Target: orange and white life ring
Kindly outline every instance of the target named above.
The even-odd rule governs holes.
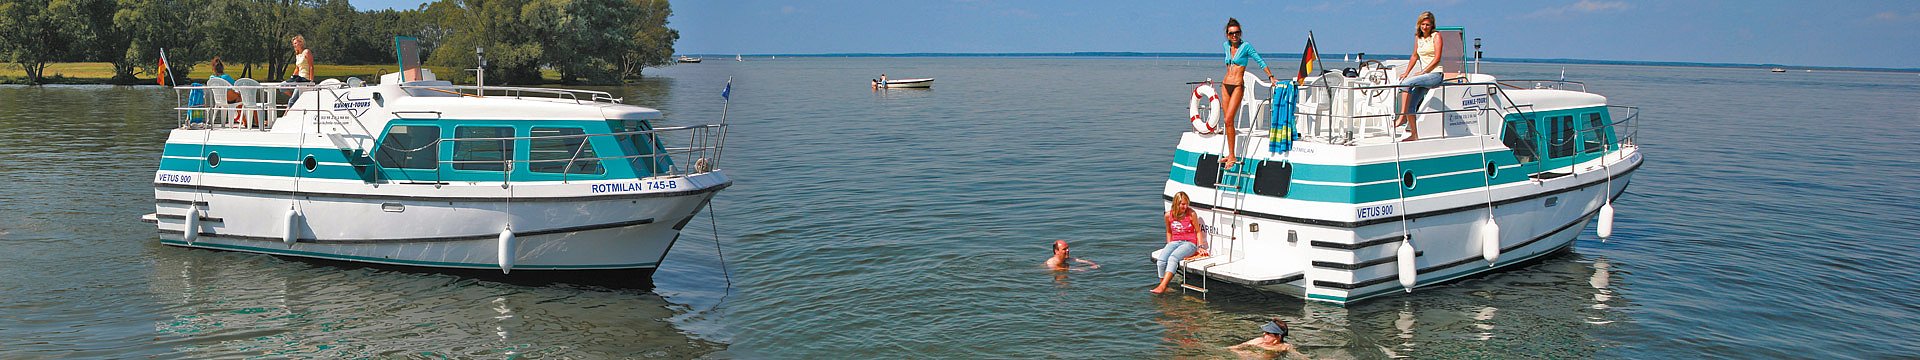
[[[1202,84],[1194,89],[1192,98],[1189,104],[1190,122],[1195,132],[1202,134],[1212,134],[1218,131],[1219,121],[1221,113],[1219,98],[1215,89],[1209,84]],[[1207,114],[1203,117],[1201,105],[1206,103]]]

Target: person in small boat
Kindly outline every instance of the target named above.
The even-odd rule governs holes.
[[[1154,252],[1151,257],[1156,260],[1156,269],[1160,276],[1159,285],[1150,291],[1155,294],[1164,293],[1172,277],[1176,272],[1182,260],[1209,255],[1201,232],[1202,224],[1197,215],[1191,208],[1188,195],[1182,191],[1174,195],[1172,206],[1162,218],[1165,225],[1166,243],[1162,249]]]
[[[1262,335],[1258,337],[1228,348],[1234,352],[1243,354],[1262,353],[1269,355],[1279,353],[1295,353],[1295,348],[1285,340],[1288,333],[1288,326],[1282,319],[1274,318],[1269,322],[1261,325]]]
[[[1405,126],[1407,135],[1402,141],[1412,141],[1420,138],[1414,114],[1429,90],[1442,82],[1445,69],[1440,64],[1440,55],[1446,45],[1435,31],[1435,18],[1431,12],[1422,12],[1417,19],[1415,49],[1404,68],[1399,74],[1404,86],[1401,99],[1403,115],[1396,121],[1395,126]]]
[[[1236,18],[1229,18],[1225,28],[1226,40],[1223,44],[1225,54],[1226,74],[1221,81],[1222,85],[1221,104],[1223,108],[1222,125],[1227,143],[1225,154],[1221,157],[1220,162],[1230,167],[1239,162],[1235,148],[1235,119],[1244,95],[1243,76],[1250,62],[1258,64],[1266,74],[1270,83],[1276,79],[1264,61],[1253,47],[1243,41],[1241,26]]]
[[[294,70],[287,82],[313,82],[314,74],[314,58],[311,49],[307,48],[306,41],[302,35],[294,35],[291,41],[295,55],[293,64]]]
[[[1087,270],[1099,269],[1099,264],[1088,260],[1071,257],[1069,245],[1065,240],[1056,240],[1053,244],[1053,254],[1049,259],[1045,261],[1045,265],[1049,268],[1056,271],[1065,271],[1069,270],[1070,266],[1076,263],[1088,265]]]

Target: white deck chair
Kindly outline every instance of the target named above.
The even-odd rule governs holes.
[[[264,118],[266,114],[260,101],[262,97],[259,82],[250,78],[242,78],[235,81],[234,86],[241,87],[251,87],[253,88],[238,89],[241,95],[241,109],[237,118],[242,127],[249,128],[255,128],[257,122]]]
[[[235,105],[227,101],[226,91],[233,85],[222,78],[208,78],[206,86],[209,88],[202,92],[208,98],[206,102],[208,108],[207,125],[215,127],[231,123],[235,113],[230,109]]]

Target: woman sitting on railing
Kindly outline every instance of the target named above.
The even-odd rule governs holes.
[[[1407,135],[1402,141],[1419,140],[1419,131],[1413,113],[1417,112],[1420,104],[1431,88],[1437,86],[1442,82],[1444,69],[1439,63],[1440,55],[1445,45],[1435,31],[1435,16],[1430,12],[1422,12],[1417,19],[1415,49],[1406,66],[1399,74],[1402,80],[1401,85],[1408,87],[1403,89],[1401,115],[1395,122],[1394,126],[1405,126]]]

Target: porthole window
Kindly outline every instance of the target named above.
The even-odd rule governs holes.
[[[1494,161],[1487,162],[1485,171],[1487,177],[1492,178],[1497,177],[1498,166]]]
[[[306,171],[310,172],[314,171],[317,167],[317,162],[316,158],[312,155],[307,155],[304,159],[302,163]]]
[[[1407,170],[1403,172],[1401,180],[1403,187],[1410,189],[1414,188],[1416,179],[1413,172],[1411,170]]]
[[[220,157],[217,152],[209,152],[205,159],[210,167],[217,167],[220,163]]]

